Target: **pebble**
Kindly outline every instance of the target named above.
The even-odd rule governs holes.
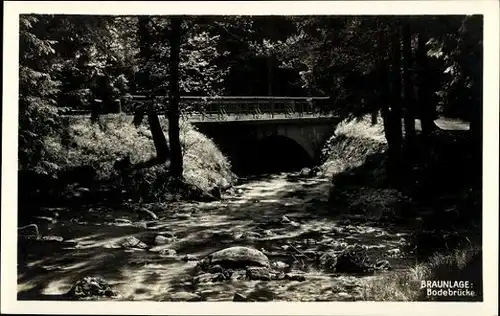
[[[184,292],[179,292],[174,294],[169,298],[173,301],[201,301],[202,299],[200,295],[194,293]]]
[[[295,273],[287,273],[289,274],[285,274],[285,278],[291,281],[304,281],[306,280],[304,275],[303,274]]]
[[[43,236],[41,239],[45,241],[54,241],[61,242],[63,241],[63,237],[59,236]]]
[[[159,254],[164,256],[173,257],[177,255],[177,254],[176,250],[172,249],[161,249],[159,252]]]
[[[286,269],[289,265],[281,261],[276,261],[271,263],[271,267],[274,269],[281,270]]]
[[[234,302],[243,302],[247,301],[247,299],[244,295],[237,293],[235,293],[233,299]]]
[[[131,224],[132,223],[131,220],[123,218],[116,218],[115,221],[117,223],[127,224]]]
[[[282,216],[281,221],[283,223],[291,223],[292,221],[286,216]]]
[[[400,249],[396,248],[392,249],[391,249],[386,252],[391,255],[395,255],[400,253]]]
[[[146,223],[144,222],[137,222],[139,223],[134,223],[133,226],[139,228],[145,229],[148,228]]]
[[[184,261],[196,261],[199,259],[195,256],[190,254],[186,255],[181,259]]]
[[[163,245],[171,243],[173,241],[172,238],[166,237],[161,235],[157,235],[155,238],[154,243],[157,245]]]
[[[249,267],[248,269],[247,267],[247,272],[246,276],[251,280],[263,280],[267,281],[270,280],[270,272],[267,268],[257,267]]]

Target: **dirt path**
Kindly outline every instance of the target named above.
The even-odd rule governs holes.
[[[141,219],[136,213],[125,210],[108,210],[90,209],[77,218],[60,220],[56,223],[41,225],[42,234],[61,236],[65,242],[34,241],[20,246],[18,270],[18,291],[20,299],[56,299],[68,291],[73,283],[84,276],[99,276],[110,282],[120,294],[123,300],[182,300],[192,294],[210,301],[232,300],[235,291],[242,294],[257,293],[275,300],[303,301],[360,299],[363,280],[374,276],[336,275],[327,274],[314,268],[309,262],[323,251],[342,248],[349,244],[359,243],[368,249],[373,256],[388,259],[396,270],[403,262],[397,257],[404,242],[405,232],[391,231],[369,223],[358,224],[334,215],[336,212],[327,206],[329,180],[320,178],[304,179],[294,179],[284,174],[260,178],[236,186],[232,195],[224,196],[222,201],[207,203],[188,203],[144,205],[158,214],[158,221]],[[272,262],[281,261],[305,273],[306,281],[239,281],[193,284],[191,277],[196,261],[182,261],[187,254],[198,258],[217,250],[236,245],[254,247],[264,252]],[[133,236],[148,245],[148,249],[125,249],[119,245],[121,239]],[[176,250],[176,256],[166,256],[167,249]],[[154,239],[159,235],[163,236],[161,242]]]

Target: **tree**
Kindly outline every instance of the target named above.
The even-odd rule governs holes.
[[[171,155],[170,149],[161,126],[159,120],[155,107],[155,85],[152,80],[145,80],[140,82],[141,87],[146,90],[149,95],[145,107],[138,107],[135,111],[133,122],[137,128],[141,123],[145,114],[147,113],[148,121],[156,152],[156,156],[148,161],[137,164],[134,168],[138,169],[145,168],[159,164],[165,163]],[[139,43],[138,58],[143,64],[148,65],[152,63],[154,57],[154,53],[152,49],[155,41],[155,35],[152,22],[151,17],[147,16],[142,16],[138,18],[137,39]],[[152,76],[150,67],[145,67],[141,70],[149,79]]]
[[[20,17],[19,95],[19,171],[31,171],[41,174],[46,174],[58,168],[57,166],[46,164],[46,153],[44,141],[45,137],[57,133],[61,125],[56,108],[58,95],[61,83],[52,76],[53,69],[57,69],[59,65],[56,59],[56,51],[54,47],[55,42],[51,40],[47,32],[48,21],[47,17],[34,15]]]
[[[380,66],[382,75],[381,78],[380,88],[382,108],[382,115],[384,126],[384,130],[388,145],[388,154],[387,169],[388,175],[395,185],[399,185],[401,179],[400,170],[401,172],[402,146],[401,105],[401,75],[400,71],[401,49],[399,31],[399,21],[395,21],[391,24],[386,21],[381,21],[381,25],[392,26],[392,33],[389,33],[389,38],[386,38],[387,31],[382,26],[379,30],[378,35],[381,62]],[[390,53],[391,64],[386,63],[385,56],[388,49]]]
[[[414,90],[412,76],[412,69],[413,59],[411,43],[411,28],[410,26],[411,22],[409,18],[402,20],[402,33],[403,55],[403,73],[404,95],[404,111],[405,140],[411,148],[416,134],[415,128],[414,99]]]
[[[135,65],[133,61],[136,47],[132,33],[134,23],[132,17],[98,16],[55,15],[44,17],[48,20],[47,33],[54,42],[54,48],[60,64],[59,69],[53,71],[54,76],[62,82],[61,91],[58,98],[59,105],[76,109],[88,109],[94,98],[102,99],[105,109],[113,110],[117,99],[121,99],[127,94],[129,89],[128,84],[131,78]]]
[[[435,116],[435,104],[433,104],[431,97],[431,88],[427,80],[429,71],[428,64],[426,44],[428,40],[425,30],[421,29],[418,33],[417,38],[417,49],[416,53],[417,73],[418,101],[422,131],[426,136],[438,128],[434,122]]]
[[[170,168],[172,176],[176,179],[181,179],[183,175],[183,165],[182,150],[180,142],[180,132],[179,121],[180,117],[179,104],[180,97],[179,82],[179,73],[180,55],[182,31],[182,19],[179,17],[171,17],[170,42],[170,57],[169,61],[170,75],[170,85],[169,104],[167,112],[167,115],[169,123],[169,134],[171,153],[171,163]]]

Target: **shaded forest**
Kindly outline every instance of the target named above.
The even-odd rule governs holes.
[[[321,165],[288,174],[282,179],[291,187],[287,196],[276,188],[271,174],[269,189],[278,201],[307,195],[293,183],[318,188],[318,192],[329,195],[324,204],[313,199],[300,210],[308,214],[307,205],[327,210],[310,216],[329,218],[343,210],[350,215],[347,225],[362,226],[357,220],[372,221],[369,213],[373,209],[382,210],[377,222],[406,228],[412,232],[412,255],[420,261],[429,260],[435,252],[450,253],[471,245],[475,250],[462,256],[474,264],[472,271],[457,268],[453,273],[438,270],[456,264],[441,258],[428,278],[460,278],[465,272],[470,278],[481,280],[478,263],[481,234],[483,17],[479,16],[241,16],[134,16],[22,15],[20,20],[19,93],[19,223],[29,226],[56,208],[70,209],[69,216],[96,208],[112,210],[128,208],[141,218],[157,221],[163,212],[183,203],[204,203],[224,203],[232,196],[242,196],[248,212],[265,197],[246,196],[238,190],[255,191],[260,179],[239,179],[231,169],[231,163],[214,142],[200,133],[184,119],[184,114],[204,110],[181,101],[181,96],[275,96],[328,97],[319,107],[342,120],[325,146]],[[365,266],[358,248],[336,257],[335,264],[320,254],[320,246],[314,254],[295,253],[294,264],[320,260],[322,268],[334,266],[343,273],[385,270],[385,262]],[[468,123],[468,129],[451,130],[436,123],[442,118]],[[396,299],[372,285],[373,293],[363,299]],[[277,212],[282,222],[297,228],[306,222],[290,220],[290,214]],[[258,253],[240,255],[266,267]],[[92,113],[83,119],[66,114],[77,109]],[[416,291],[402,296],[403,300],[423,299]],[[465,231],[450,242],[446,231]],[[190,248],[183,244],[175,251],[189,255]],[[369,195],[359,213],[361,194]],[[146,102],[134,102],[135,95],[145,96]],[[289,271],[287,280],[302,279]],[[131,120],[119,113],[135,114]],[[263,273],[246,269],[249,275]],[[36,224],[37,235],[42,224]]]

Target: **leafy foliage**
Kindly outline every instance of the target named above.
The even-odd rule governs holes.
[[[167,194],[172,194],[161,180],[168,180],[168,164],[159,165],[134,172],[130,179],[123,178],[113,165],[116,160],[124,156],[128,156],[133,164],[146,161],[155,156],[155,150],[150,129],[147,124],[143,125],[136,129],[124,115],[113,115],[105,120],[100,126],[91,124],[88,120],[75,119],[68,122],[66,131],[71,142],[68,146],[63,146],[58,136],[47,137],[44,141],[49,163],[70,168],[85,165],[93,166],[97,173],[97,180],[104,183],[114,182],[119,186],[127,181],[132,181],[126,186],[133,191],[132,197],[148,199],[165,199]],[[181,144],[183,149],[184,163],[184,178],[188,184],[207,192],[214,187],[228,187],[234,180],[234,176],[231,171],[231,164],[223,154],[219,151],[214,143],[198,132],[188,122],[181,122]],[[167,130],[168,124],[167,120],[160,119],[163,130]]]
[[[34,30],[46,22],[42,17],[32,16],[21,16],[20,21],[20,41],[21,51],[19,73],[19,164],[20,170],[32,170],[36,172],[43,172],[45,168],[42,164],[47,153],[43,141],[43,136],[52,134],[59,128],[60,124],[55,108],[57,95],[59,91],[60,83],[51,76],[51,70],[54,66],[54,42],[42,36],[35,34]]]

